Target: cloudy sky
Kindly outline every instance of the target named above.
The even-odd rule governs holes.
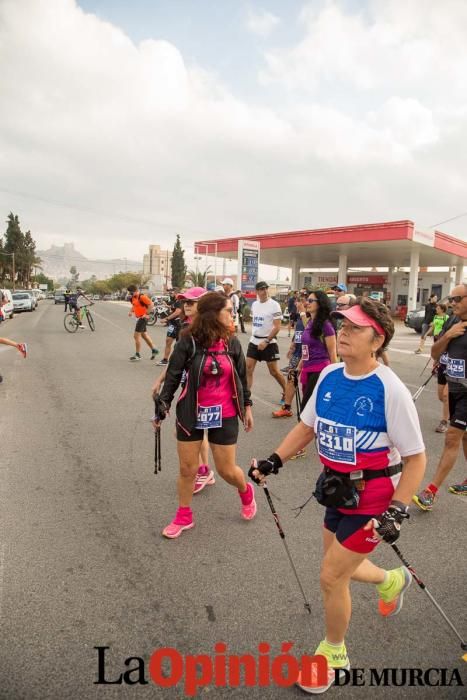
[[[40,247],[72,241],[87,257],[141,257],[151,242],[172,246],[177,231],[188,249],[195,239],[410,218],[427,227],[467,212],[467,3],[463,0],[302,0],[251,0],[0,0],[0,209],[5,219],[10,210],[18,214],[25,230],[30,228]],[[442,226],[443,231],[467,239],[467,215]]]

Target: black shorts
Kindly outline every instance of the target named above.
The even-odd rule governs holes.
[[[279,348],[277,342],[273,342],[269,343],[265,349],[261,351],[257,348],[259,347],[251,342],[249,342],[247,350],[247,354],[246,356],[260,362],[264,361],[268,363],[280,360]]]
[[[290,312],[289,318],[290,320],[290,322],[295,323],[297,320],[299,316],[300,315],[296,312]]]
[[[372,517],[377,517],[377,515],[370,515],[358,514],[350,515],[342,513],[337,509],[327,507],[324,520],[324,527],[331,532],[335,534],[337,541],[343,546],[351,551],[359,553],[370,553],[378,545],[380,540],[374,536],[373,530],[363,530],[364,527]]]
[[[166,334],[168,338],[172,338],[176,340],[178,340],[180,329],[180,324],[178,323],[169,322],[167,326],[167,332]]]
[[[212,428],[207,431],[209,443],[221,445],[233,445],[237,443],[239,430],[239,424],[237,416],[228,418],[224,418],[222,422],[222,427],[218,428]],[[204,436],[204,430],[195,428],[188,436],[180,427],[177,422],[176,430],[177,432],[177,440],[183,442],[202,441]]]
[[[145,333],[147,329],[147,322],[146,318],[142,317],[141,317],[137,319],[137,320],[135,328],[135,332],[140,333]]]
[[[452,391],[451,386],[449,386],[449,392],[448,396],[449,404],[450,425],[455,428],[462,430],[467,430],[467,391]]]
[[[446,365],[442,364],[438,364],[437,375],[437,381],[438,385],[446,386],[447,381],[445,373],[446,369]]]

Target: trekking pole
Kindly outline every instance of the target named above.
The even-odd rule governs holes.
[[[160,423],[155,429],[155,438],[154,461],[154,473],[156,474],[161,471],[161,427]],[[155,411],[154,415],[157,420],[158,416],[158,406],[155,400]]]
[[[454,625],[444,612],[441,607],[434,598],[423,582],[418,576],[411,565],[406,560],[397,546],[394,543],[390,545],[398,557],[410,572],[418,585],[427,595],[438,611],[461,642],[461,647],[463,651],[467,651],[467,645]]]
[[[279,533],[282,540],[291,566],[297,582],[304,600],[304,606],[308,613],[311,614],[311,608],[309,602],[307,601],[305,593],[292,559],[287,543],[285,539],[285,534],[281,526],[278,515],[273,503],[265,481],[262,485],[265,494]]]
[[[429,364],[432,360],[431,356],[430,356],[427,362],[419,376],[422,376],[426,370]]]
[[[433,369],[428,378],[417,390],[413,395],[412,398],[414,402],[416,402],[429,382],[436,372],[437,370],[437,364]]]

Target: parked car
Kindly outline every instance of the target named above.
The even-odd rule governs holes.
[[[103,299],[103,300],[107,301],[112,300],[112,295],[110,294],[104,294]]]
[[[2,308],[4,318],[13,318],[14,312],[14,308],[11,290],[7,289],[0,289],[0,295],[3,295],[7,300],[6,304]]]
[[[43,295],[41,290],[37,289],[30,289],[32,290],[28,290],[33,296],[34,297],[36,301],[36,305],[37,305],[39,301],[43,299]]]
[[[57,304],[64,304],[65,302],[65,297],[63,293],[64,292],[56,292],[54,296],[54,303]]]
[[[413,310],[408,312],[404,322],[406,326],[413,329],[418,333],[422,333],[422,327],[423,321],[425,314],[425,308]]]
[[[27,311],[31,312],[35,310],[36,306],[32,294],[28,291],[22,291],[16,291],[12,293],[13,303],[15,312],[23,311]]]
[[[93,301],[97,301],[101,299],[100,295],[96,294],[91,297]]]
[[[54,299],[54,292],[48,292],[46,295],[46,299]]]

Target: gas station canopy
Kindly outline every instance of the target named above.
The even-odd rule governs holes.
[[[300,269],[315,268],[334,268],[339,266],[339,258],[345,255],[347,269],[357,269],[376,267],[410,267],[413,254],[417,253],[419,267],[461,267],[467,262],[467,242],[441,232],[417,228],[411,220],[331,228],[243,236],[199,241],[195,243],[195,250],[198,254],[215,255],[216,257],[233,259],[237,258],[239,241],[246,240],[260,242],[260,263],[288,268],[299,266]]]

